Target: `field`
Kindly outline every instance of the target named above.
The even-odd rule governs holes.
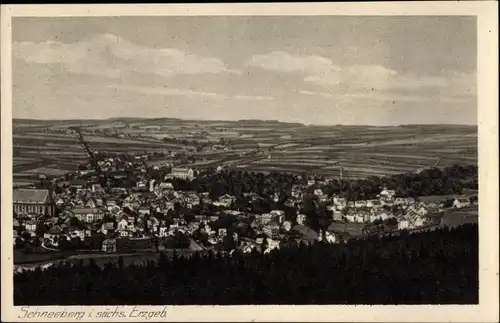
[[[338,176],[342,166],[345,177],[361,178],[373,175],[378,176],[417,171],[434,165],[446,166],[458,163],[477,164],[477,127],[454,125],[420,125],[385,127],[361,126],[310,126],[272,121],[201,121],[170,119],[129,119],[48,121],[34,120],[13,120],[14,170],[14,182],[28,181],[40,174],[57,175],[76,170],[77,164],[86,162],[88,158],[82,146],[68,127],[77,126],[81,128],[90,149],[115,153],[131,153],[195,151],[195,145],[226,141],[228,150],[201,150],[193,153],[196,161],[191,166],[200,168],[220,165],[258,171],[310,172],[330,176]]]
[[[454,227],[459,226],[463,224],[470,223],[478,223],[478,206],[473,206],[461,209],[457,209],[446,211],[442,219],[442,224],[450,227]]]

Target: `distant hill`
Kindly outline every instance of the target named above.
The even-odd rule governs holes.
[[[264,126],[277,125],[289,127],[327,128],[335,127],[350,128],[362,128],[366,127],[375,128],[459,128],[477,128],[477,125],[442,124],[422,124],[386,125],[379,126],[371,125],[345,125],[341,124],[329,125],[307,125],[300,123],[294,123],[275,120],[248,119],[236,120],[200,120],[190,119],[168,118],[121,117],[116,118],[98,119],[74,119],[54,120],[48,119],[44,120],[38,119],[13,118],[13,124],[32,124],[41,125],[45,124],[52,125],[63,125],[68,123],[73,124],[78,123],[85,124],[89,124],[93,123],[97,124],[116,123],[114,122],[135,123],[139,122],[147,124],[170,123],[193,124],[191,123],[204,124],[210,124],[221,123],[231,125],[241,125]]]

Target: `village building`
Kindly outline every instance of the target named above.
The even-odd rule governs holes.
[[[171,173],[170,175],[175,178],[179,178],[187,180],[193,180],[194,178],[194,173],[193,169],[189,168],[178,168],[174,167],[173,169],[172,167]]]
[[[292,229],[292,225],[290,221],[284,221],[282,225],[283,230],[287,232],[291,230]]]
[[[83,222],[90,223],[95,221],[102,220],[104,216],[104,212],[101,210],[97,208],[74,208],[70,210],[70,211],[72,215],[73,216],[77,218],[78,220]]]
[[[380,200],[389,201],[390,201],[394,198],[395,194],[395,191],[393,190],[383,189],[380,193]]]
[[[16,213],[25,213],[30,214],[43,215],[49,217],[53,216],[55,212],[55,205],[49,190],[45,189],[13,189],[13,211]]]
[[[117,249],[116,244],[116,240],[114,239],[107,239],[103,241],[102,246],[102,251],[105,252],[112,253],[116,252]]]
[[[297,224],[302,225],[304,224],[306,220],[306,216],[303,214],[298,214],[296,218],[296,220]]]
[[[410,224],[409,220],[405,219],[400,219],[398,223],[398,229],[401,230],[409,229],[410,225]]]
[[[264,232],[269,238],[274,239],[279,239],[279,237],[280,231],[279,233],[280,226],[275,222],[271,222],[264,226],[263,230]]]
[[[471,204],[469,199],[465,197],[457,197],[459,198],[455,198],[453,202],[453,207],[456,208],[462,208],[470,206]]]

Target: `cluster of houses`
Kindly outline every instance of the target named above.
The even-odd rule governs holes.
[[[97,170],[80,170],[73,179],[62,178],[55,182],[56,189],[14,189],[14,239],[19,238],[20,233],[27,232],[32,237],[42,239],[44,246],[57,248],[62,239],[84,239],[97,235],[103,235],[107,238],[102,242],[102,251],[116,252],[116,239],[134,239],[167,238],[181,233],[193,239],[201,233],[207,237],[207,247],[220,245],[224,238],[231,234],[238,247],[246,253],[256,249],[267,252],[278,247],[283,239],[293,239],[304,242],[322,240],[333,243],[344,240],[344,235],[336,230],[315,231],[307,227],[307,216],[301,213],[301,203],[307,186],[294,185],[285,205],[293,207],[298,211],[295,219],[286,219],[284,211],[276,209],[264,214],[252,214],[238,210],[235,206],[236,197],[226,194],[215,200],[211,200],[209,192],[202,193],[175,190],[171,182],[173,178],[192,180],[196,175],[195,170],[184,168],[173,168],[161,179],[149,177],[147,170],[147,157],[139,156],[133,161],[124,162],[116,158],[104,159],[99,165],[101,171],[106,170],[111,173],[105,185]],[[382,189],[378,199],[353,201],[337,195],[330,197],[317,187],[313,191],[319,202],[327,205],[333,222],[368,224],[393,218],[397,220],[399,229],[417,228],[426,224],[426,215],[437,212],[444,207],[437,199],[426,200],[398,197],[393,190]],[[116,181],[126,179],[132,173],[134,177],[134,187],[109,187],[110,178]],[[237,219],[230,227],[216,227],[213,223],[227,216],[231,216]],[[465,197],[455,197],[453,207],[460,208],[470,206],[472,202]],[[236,234],[237,230],[247,226],[255,233],[252,237]],[[200,211],[200,204],[213,206],[217,211],[209,214]],[[255,193],[244,193],[245,197],[253,201],[262,197]],[[192,216],[188,218],[183,210],[194,210]],[[152,167],[157,170],[165,166],[156,162]],[[281,198],[276,193],[273,198],[276,203]]]

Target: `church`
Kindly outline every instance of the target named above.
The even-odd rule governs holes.
[[[15,213],[22,214],[44,215],[50,217],[54,215],[55,208],[53,200],[49,190],[47,189],[13,189],[13,210]]]

